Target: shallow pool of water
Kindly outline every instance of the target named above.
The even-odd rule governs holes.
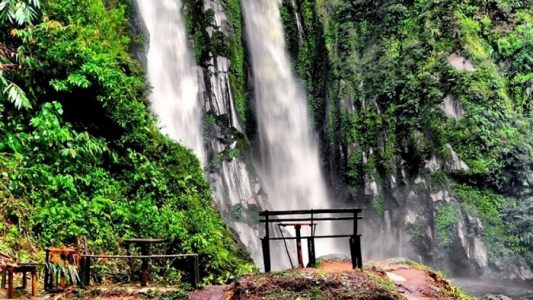
[[[526,281],[497,280],[493,279],[488,280],[482,279],[484,280],[468,278],[452,278],[451,280],[455,285],[459,287],[469,295],[479,298],[488,294],[499,295],[504,295],[516,300],[533,300],[533,281],[524,282]]]

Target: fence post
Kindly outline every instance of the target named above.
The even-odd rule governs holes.
[[[192,264],[190,278],[191,284],[195,289],[198,285],[199,281],[199,270],[198,255],[193,255],[192,258]]]
[[[83,278],[82,283],[85,288],[88,288],[90,285],[90,275],[91,261],[91,257],[86,255],[85,260],[83,265],[83,269],[85,270],[82,271],[84,275]]]
[[[196,282],[195,286],[196,288],[198,284],[200,279],[199,264],[199,257],[197,254],[195,257],[195,282]]]

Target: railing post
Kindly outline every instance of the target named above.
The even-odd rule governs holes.
[[[356,235],[355,238],[355,252],[357,259],[357,267],[360,269],[364,268],[363,267],[362,255],[361,246],[361,237],[360,235]]]
[[[38,292],[38,283],[37,272],[36,268],[32,270],[31,271],[32,289],[32,297],[36,297]]]
[[[351,255],[352,268],[355,269],[357,268],[357,257],[355,251],[355,237],[353,236],[349,238],[350,253]]]
[[[361,269],[363,268],[362,258],[361,243],[360,234],[358,234],[358,217],[359,209],[354,209],[354,231],[353,235],[354,239],[354,246],[355,256],[357,259],[357,267]]]
[[[141,261],[141,287],[145,287],[148,285],[149,277],[148,273],[149,271],[149,262],[148,258],[142,258]],[[141,244],[141,255],[143,256],[147,256],[150,254],[149,245],[147,244]]]
[[[82,288],[84,288],[88,287],[86,284],[87,278],[86,280],[87,274],[87,257],[83,256],[81,256],[80,259],[80,284]],[[45,282],[46,284],[46,281]]]
[[[296,235],[297,256],[298,262],[298,267],[300,268],[304,268],[302,251],[301,238],[301,225],[298,224],[294,226]]]
[[[311,218],[310,229],[311,233],[311,237],[307,239],[308,247],[308,255],[309,261],[308,266],[313,268],[316,267],[316,259],[315,246],[315,242],[314,237],[315,233],[314,214],[313,209],[310,210]]]
[[[269,212],[267,209],[265,212],[265,237],[261,240],[262,244],[263,256],[264,266],[265,272],[270,272],[271,270],[270,250],[269,241]]]
[[[315,248],[314,239],[315,238],[311,237],[307,239],[308,245],[308,253],[309,261],[308,266],[313,268],[316,267],[316,259]]]
[[[358,210],[356,209],[354,209],[353,214],[354,212],[353,221],[353,236],[355,237],[358,233]]]
[[[268,240],[269,236],[269,212],[267,209],[265,212],[265,236]]]

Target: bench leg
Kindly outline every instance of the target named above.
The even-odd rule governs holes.
[[[7,298],[10,299],[14,298],[15,292],[13,278],[13,272],[12,270],[8,270],[8,285]]]
[[[37,296],[38,282],[37,276],[37,272],[35,270],[31,272],[32,284],[32,297],[36,297]]]
[[[3,289],[7,288],[6,287],[6,282],[7,270],[5,267],[2,271],[0,287]]]
[[[49,269],[50,261],[50,253],[49,249],[46,249],[46,253],[45,260],[46,263],[44,271],[44,290],[47,291],[51,289],[52,288],[51,281],[51,273]]]
[[[24,291],[27,287],[27,274],[26,272],[22,272],[22,289],[24,289]]]

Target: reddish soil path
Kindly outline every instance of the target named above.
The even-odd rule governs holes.
[[[409,300],[443,299],[439,291],[437,284],[432,278],[430,273],[426,270],[418,269],[403,263],[392,263],[385,261],[370,261],[365,263],[371,267],[370,271],[381,277],[386,277],[394,282],[400,292]],[[352,270],[351,262],[345,262],[325,261],[320,264],[320,269],[336,272],[344,272]]]
[[[439,285],[441,284],[432,273],[425,269],[419,269],[405,263],[400,263],[388,261],[368,261],[366,264],[371,267],[370,271],[381,276],[385,275],[389,279],[394,282],[398,289],[408,300],[443,299],[448,299],[448,297],[443,297],[439,290]],[[346,262],[328,262],[324,265],[326,269],[337,270],[346,270],[351,269],[351,264]]]
[[[198,290],[191,291],[188,295],[188,299],[191,300],[229,300],[233,298],[233,285],[226,285],[222,286],[220,285],[218,286],[209,286],[205,288]]]
[[[410,300],[435,299],[439,298],[438,289],[429,282],[429,275],[427,271],[414,269],[413,267],[404,269],[399,268],[390,270],[386,272],[387,276],[395,283],[401,293],[402,292],[405,297]]]

